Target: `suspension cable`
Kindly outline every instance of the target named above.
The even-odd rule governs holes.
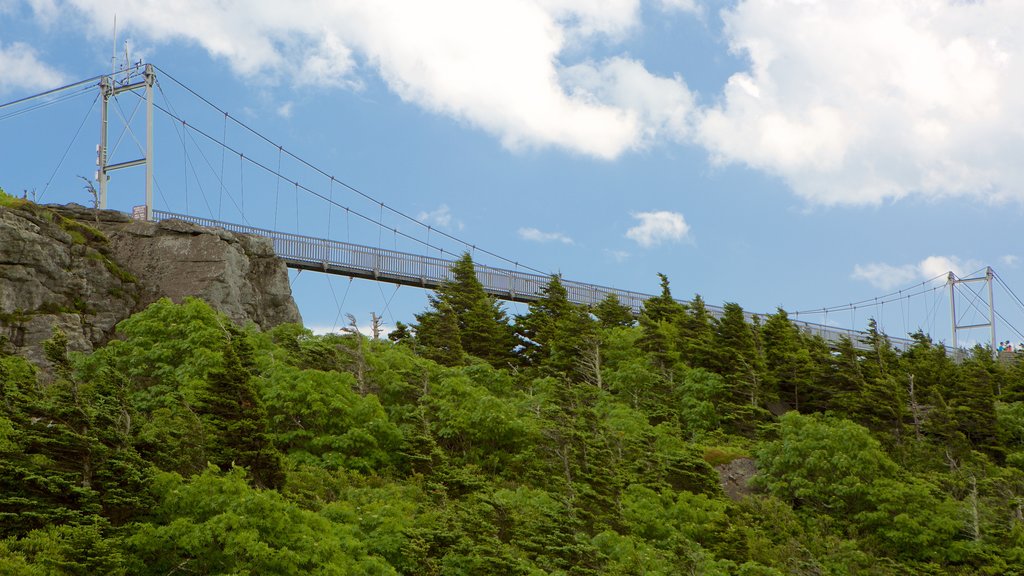
[[[425,228],[429,225],[418,219],[392,207],[363,192],[356,187],[334,177],[318,167],[299,157],[222,109],[208,99],[204,97],[163,69],[154,65],[162,74],[212,108],[228,116],[235,123],[258,138],[271,145],[278,148],[280,152],[287,155],[299,163],[327,178],[331,178],[339,184],[353,192],[410,222]],[[514,261],[490,251],[478,247],[464,240],[440,230],[434,229],[437,233],[473,251],[479,251],[492,257],[514,265]],[[326,200],[322,194],[316,193],[303,186],[299,186],[304,190]],[[523,265],[523,267],[533,272],[544,275],[543,271]],[[424,243],[404,233],[398,232],[418,242]],[[393,229],[378,222],[373,222],[385,228]],[[237,154],[238,152],[228,148]],[[442,250],[442,254],[447,251]]]
[[[95,82],[103,77],[103,75],[99,75],[87,79],[75,82],[56,88],[14,100],[0,105],[0,110],[39,98],[45,97],[53,94]]]
[[[39,195],[37,200],[41,200],[47,191],[54,178],[66,159],[68,154],[78,138],[85,124],[92,112],[99,98],[99,93],[94,98],[90,107],[68,145],[65,149],[57,165],[54,169],[44,186],[43,190]]]
[[[859,301],[843,305],[832,306],[800,311],[796,313],[803,314],[810,314],[821,313],[827,310],[832,311],[845,311],[852,307],[862,307],[867,304],[877,304],[880,299],[885,303],[896,301],[896,299],[903,297],[903,293],[917,288],[924,287],[946,275],[944,274],[939,274],[927,280],[896,291],[881,296],[869,298]],[[912,295],[915,296],[927,292],[926,290]],[[890,298],[894,296],[898,298]]]

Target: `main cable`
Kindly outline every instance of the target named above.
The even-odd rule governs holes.
[[[270,145],[276,147],[296,161],[317,173],[339,184],[369,201],[380,206],[397,215],[424,228],[428,229],[429,225],[368,195],[354,186],[336,178],[318,167],[299,157],[230,114],[177,79],[165,70],[155,65],[153,66],[175,83],[217,111],[231,118],[236,124]],[[469,249],[476,250],[502,261],[519,266],[536,273],[543,275],[549,275],[540,270],[530,267],[487,250],[440,230],[434,228],[435,232]],[[388,227],[381,223],[376,223],[381,227],[397,231],[397,229]],[[319,193],[315,195],[324,198]]]
[[[864,307],[878,304],[880,299],[882,304],[896,301],[904,297],[916,296],[928,291],[923,291],[912,295],[906,296],[903,293],[919,287],[924,287],[947,274],[939,274],[927,280],[884,295],[866,299],[860,301],[847,304],[806,310],[794,312],[792,314],[818,314],[826,312],[841,311],[847,310],[851,308]],[[883,300],[894,296],[898,296],[898,298],[887,300]]]
[[[8,102],[0,105],[0,110],[25,102],[50,95],[86,84],[100,79],[105,75],[99,75],[93,77],[39,93]]]
[[[272,168],[243,154],[229,145],[218,141],[215,137],[188,123],[172,112],[154,102],[154,107],[175,120],[181,124],[183,128],[190,130],[219,145],[253,165],[272,175],[279,177],[284,181],[340,208],[345,209],[347,213],[351,213],[368,222],[391,230],[395,233],[427,247],[437,249],[443,254],[447,253],[457,257],[455,253],[440,247],[428,245],[422,240],[399,230],[395,228],[389,228],[373,218],[330,199],[322,194],[309,188],[285,175],[279,173]]]

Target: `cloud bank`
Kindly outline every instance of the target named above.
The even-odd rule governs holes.
[[[720,162],[745,164],[780,176],[802,197],[825,204],[875,203],[914,194],[931,197],[973,196],[991,199],[1020,198],[1022,169],[1013,152],[1024,139],[1023,110],[1024,39],[1010,24],[1024,18],[1024,4],[1009,1],[963,2],[948,0],[869,0],[862,2],[790,2],[743,2],[724,14],[727,38],[732,50],[750,59],[750,69],[730,77],[719,104],[702,112],[698,139]]]
[[[915,264],[894,265],[885,263],[871,263],[862,265],[856,264],[850,278],[867,282],[876,288],[883,290],[890,290],[908,287],[913,284],[930,280],[945,275],[950,271],[960,277],[973,272],[981,266],[979,262],[972,260],[962,260],[955,256],[930,256]],[[944,277],[939,279],[945,281]]]
[[[65,75],[41,61],[36,50],[27,44],[16,42],[5,45],[0,41],[0,94],[10,93],[16,90],[37,91],[57,87],[65,82]]]
[[[1013,0],[865,0],[860,2],[740,1],[721,12],[724,43],[746,63],[717,93],[696,98],[681,75],[657,75],[622,46],[643,33],[643,18],[708,18],[695,0],[608,0],[600,3],[581,0],[394,0],[387,2],[304,0],[277,2],[184,0],[156,3],[149,0],[52,0],[23,2],[42,25],[59,17],[80,22],[85,34],[108,29],[111,16],[139,43],[189,42],[226,61],[241,76],[264,81],[360,89],[370,75],[381,78],[402,100],[486,131],[512,150],[554,148],[608,160],[666,142],[702,146],[716,163],[745,165],[778,177],[809,203],[829,205],[875,204],[907,197],[976,197],[989,201],[1024,200],[1024,165],[1015,156],[1024,139],[1024,38],[1015,24],[1024,20],[1024,4]],[[0,45],[0,91],[11,88],[20,76],[10,71],[39,68],[36,54],[25,45]],[[27,87],[54,85],[44,66]]]

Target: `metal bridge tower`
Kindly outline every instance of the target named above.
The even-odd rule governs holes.
[[[153,88],[155,81],[155,73],[152,64],[146,64],[143,69],[142,80],[134,83],[130,82],[132,68],[127,69],[124,83],[118,86],[113,75],[103,76],[99,84],[102,96],[101,121],[101,138],[97,150],[97,166],[96,179],[99,184],[99,208],[106,208],[109,172],[145,164],[145,220],[151,220],[153,216],[152,208],[153,204]],[[108,111],[110,99],[121,93],[145,88],[146,116],[146,150],[143,158],[108,165]],[[125,129],[131,131],[130,119],[125,119]]]
[[[958,278],[951,270],[948,274],[947,283],[949,290],[952,332],[952,344],[954,351],[959,350],[957,334],[959,330],[965,330],[988,327],[990,331],[990,345],[993,356],[997,353],[997,345],[995,339],[995,316],[993,296],[993,271],[991,267],[986,267],[985,275],[971,278]],[[960,325],[957,320],[956,309],[955,286],[962,283],[975,283],[982,282],[987,283],[988,322],[968,325]]]

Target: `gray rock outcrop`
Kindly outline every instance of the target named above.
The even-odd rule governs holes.
[[[285,322],[301,322],[301,317],[293,300],[284,263],[275,257],[270,241],[172,220],[157,223],[135,221],[117,211],[95,211],[77,205],[44,207],[24,202],[8,208],[0,207],[0,335],[14,351],[44,365],[41,342],[49,338],[55,325],[66,333],[70,350],[90,351],[112,339],[117,323],[164,296],[178,302],[189,296],[201,298],[239,324],[252,322],[265,329]]]

